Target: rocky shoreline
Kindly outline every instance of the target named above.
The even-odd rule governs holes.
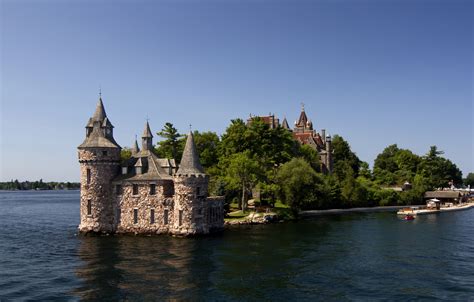
[[[313,210],[300,211],[298,217],[301,218],[309,218],[317,216],[338,214],[357,213],[385,212],[396,212],[400,209],[407,206],[379,206],[377,207],[364,207],[344,209]],[[228,219],[224,221],[224,227],[227,227],[241,225],[247,225],[268,224],[287,221],[280,218],[277,214],[273,213],[270,214],[266,213],[252,213],[244,218]]]

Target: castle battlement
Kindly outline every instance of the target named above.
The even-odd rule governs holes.
[[[86,137],[83,143],[77,147],[81,174],[80,221],[79,232],[110,233],[158,234],[188,235],[203,234],[222,229],[224,222],[223,197],[208,197],[208,177],[201,165],[191,131],[188,135],[180,166],[174,159],[159,158],[153,151],[153,136],[148,122],[146,122],[142,137],[142,149],[138,148],[138,143],[135,139],[131,158],[121,163],[120,158],[121,148],[113,137],[113,126],[106,114],[102,99],[100,96],[95,112],[86,125]]]

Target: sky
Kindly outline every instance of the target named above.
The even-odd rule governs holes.
[[[165,122],[172,122],[182,134],[189,131],[189,124],[195,130],[223,133],[232,119],[273,113],[282,120],[285,116],[290,124],[298,118],[303,101],[307,114],[317,130],[324,129],[331,135],[339,134],[348,141],[358,156],[372,166],[375,158],[388,145],[395,144],[421,155],[426,153],[431,145],[435,145],[466,174],[474,171],[473,70],[473,35],[474,5],[472,1],[385,0],[305,1],[55,1],[23,1],[1,0],[1,63],[0,181],[18,180],[79,181],[79,167],[76,148],[84,140],[86,123],[95,110],[100,88],[107,114],[115,127],[115,138],[121,146],[130,146],[136,134],[140,137],[147,117],[154,132],[160,131]]]

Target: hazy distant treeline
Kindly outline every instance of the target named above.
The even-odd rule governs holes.
[[[23,181],[21,182],[17,180],[12,180],[8,182],[0,182],[0,190],[72,190],[80,188],[80,183],[62,182],[45,182],[41,179],[38,181]]]

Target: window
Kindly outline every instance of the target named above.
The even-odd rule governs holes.
[[[102,155],[105,156],[107,156],[107,151],[102,151]]]
[[[90,168],[87,168],[86,172],[87,184],[90,184],[91,180],[91,172]]]
[[[150,195],[155,195],[156,193],[156,185],[154,184],[150,184]]]
[[[179,219],[178,217],[179,226],[183,225],[182,224],[183,214],[183,210],[179,210]]]
[[[138,186],[137,184],[133,184],[132,189],[132,194],[134,195],[138,195]]]
[[[92,215],[92,204],[91,200],[88,200],[87,203],[87,215]]]
[[[200,187],[197,187],[196,190],[196,195],[199,196],[200,196]]]
[[[125,174],[123,175],[127,174],[128,170],[128,168],[126,167],[122,167],[122,174]]]
[[[120,223],[121,217],[121,209],[119,208],[117,208],[117,223]]]
[[[164,224],[167,225],[168,223],[169,210],[167,209],[165,209],[164,212]]]
[[[134,224],[137,224],[138,222],[138,209],[134,209],[133,216]]]
[[[122,190],[121,185],[116,185],[116,193],[117,195],[121,195],[122,194]]]
[[[153,209],[151,209],[150,214],[150,223],[153,224],[155,223],[155,210]]]

